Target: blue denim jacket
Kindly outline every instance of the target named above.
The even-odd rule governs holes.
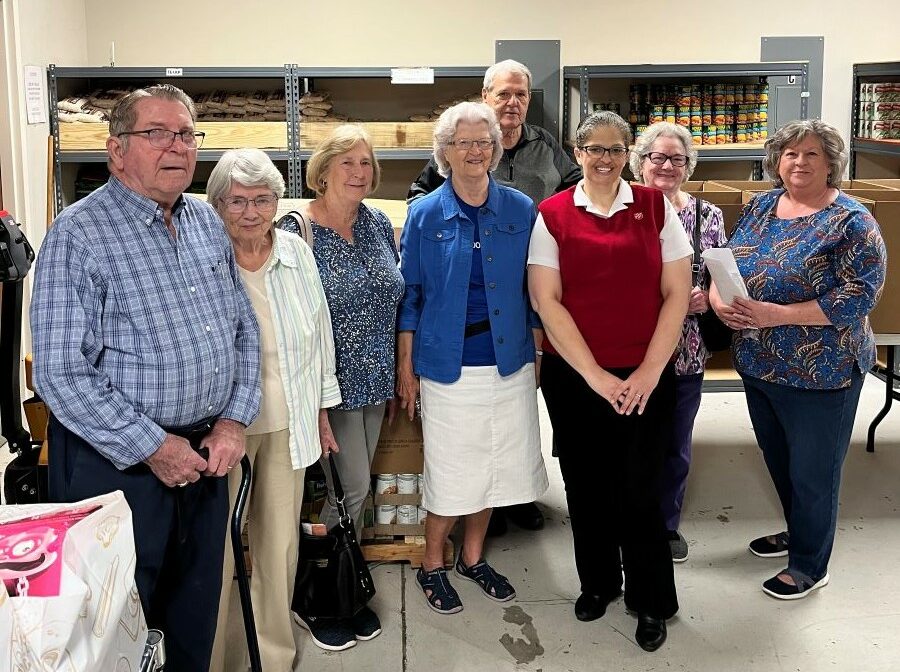
[[[413,362],[415,373],[438,382],[453,383],[460,376],[475,225],[461,212],[449,179],[435,191],[411,203],[401,239],[401,270],[406,286],[398,317],[398,331],[414,331]],[[541,326],[530,306],[527,292],[526,265],[530,234],[537,214],[531,199],[515,189],[499,185],[490,177],[488,199],[479,212],[481,250],[490,323],[499,374],[508,376],[536,358],[531,328]]]

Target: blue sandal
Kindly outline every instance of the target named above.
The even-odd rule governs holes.
[[[506,602],[516,597],[516,592],[505,576],[500,575],[483,559],[468,568],[464,566],[461,553],[455,566],[455,575],[476,583],[481,588],[485,596],[492,600],[499,602]]]
[[[463,609],[463,605],[457,592],[448,581],[446,570],[442,567],[427,572],[421,566],[416,574],[416,578],[423,591],[429,607],[437,613],[447,615],[457,613]]]

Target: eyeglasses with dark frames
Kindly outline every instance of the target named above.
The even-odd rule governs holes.
[[[629,150],[625,147],[621,146],[606,147],[599,145],[588,145],[584,146],[580,146],[579,149],[594,158],[602,158],[607,152],[612,159],[620,159],[626,156]]]
[[[652,163],[656,165],[664,165],[668,159],[671,163],[673,167],[684,167],[688,161],[688,157],[680,154],[670,155],[660,152],[650,152],[643,155],[646,158]]]
[[[192,149],[199,149],[202,145],[205,136],[205,132],[195,131],[170,131],[166,129],[158,128],[136,131],[132,131],[119,133],[116,137],[136,135],[143,135],[147,138],[151,146],[160,149],[169,149],[174,143],[176,138],[180,138],[185,147]]]

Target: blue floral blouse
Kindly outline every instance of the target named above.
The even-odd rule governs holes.
[[[333,230],[311,222],[313,233],[313,250],[331,315],[336,354],[337,374],[342,400],[337,409],[353,409],[384,402],[394,397],[396,315],[405,285],[398,268],[398,257],[391,222],[383,212],[361,203],[352,229],[354,242],[350,243]]]
[[[833,325],[827,326],[788,325],[759,329],[758,338],[750,338],[750,332],[739,333],[734,342],[734,366],[740,373],[771,382],[806,389],[836,389],[850,386],[853,367],[857,365],[864,374],[874,365],[875,341],[867,316],[876,304],[884,284],[886,265],[886,250],[878,224],[863,205],[842,193],[831,205],[813,214],[790,220],[778,219],[775,207],[784,190],[776,189],[754,197],[746,206],[728,244],[733,252],[752,299],[786,305],[815,299]]]

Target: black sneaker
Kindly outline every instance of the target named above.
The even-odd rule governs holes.
[[[749,549],[755,556],[767,558],[788,556],[789,546],[789,533],[785,531],[774,535],[760,537],[750,542]]]
[[[357,641],[353,631],[345,620],[331,618],[321,618],[309,616],[304,616],[294,613],[294,619],[299,626],[309,632],[313,641],[318,647],[328,651],[343,651],[356,645]]]
[[[382,631],[380,620],[373,610],[365,606],[351,618],[349,622],[357,640],[362,641],[367,641],[372,639],[379,635]]]
[[[669,532],[669,542],[673,563],[682,563],[686,561],[689,553],[688,545],[685,539],[678,530]]]

